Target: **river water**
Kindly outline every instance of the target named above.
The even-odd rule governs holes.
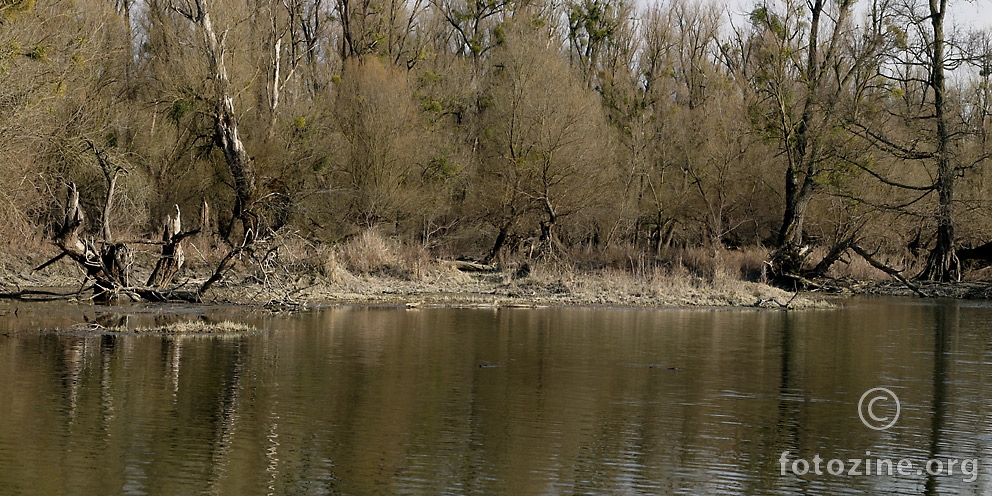
[[[841,301],[838,309],[810,311],[565,308],[539,309],[416,309],[341,307],[284,315],[225,308],[141,307],[106,308],[55,304],[0,304],[0,494],[136,495],[501,494],[992,494],[992,342],[992,305],[984,302],[857,299]],[[103,335],[81,330],[88,323],[146,325],[178,318],[240,320],[264,331],[242,336]],[[868,428],[858,414],[862,393],[883,386],[899,397],[898,418],[891,398],[873,403],[872,416],[897,421],[885,431]],[[879,460],[912,462],[913,468],[889,475]],[[862,459],[884,473],[858,476],[851,459]],[[830,474],[825,463],[833,458],[844,462],[843,474]],[[940,474],[920,470],[931,458],[942,464]]]

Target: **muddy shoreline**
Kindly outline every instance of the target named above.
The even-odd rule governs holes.
[[[814,281],[817,287],[799,293],[787,291],[764,284],[727,277],[688,274],[636,276],[624,271],[596,271],[535,269],[522,278],[511,271],[464,272],[453,266],[440,263],[419,270],[416,275],[354,274],[338,268],[332,271],[294,270],[283,267],[267,272],[242,268],[231,273],[202,297],[203,303],[287,309],[344,305],[398,306],[412,308],[446,307],[509,308],[559,307],[570,306],[685,308],[754,308],[798,310],[832,307],[839,297],[865,295],[919,297],[914,291],[897,281],[832,279]],[[41,271],[31,271],[33,260],[8,260],[0,265],[0,293],[39,289],[62,294],[74,294],[84,285],[82,276],[73,265],[63,264]],[[948,298],[992,299],[992,282],[969,281],[955,284],[918,283],[918,289],[929,297]],[[210,263],[189,268],[176,286],[179,291],[191,291],[209,276]],[[91,293],[85,291],[74,296],[33,296],[20,299],[35,301],[46,299],[88,301]]]
[[[876,296],[907,297],[923,299],[955,299],[978,300],[992,300],[992,281],[964,281],[956,283],[947,283],[916,281],[912,281],[916,288],[923,296],[900,282],[892,280],[844,280],[830,279],[814,281],[820,286],[803,294],[811,296],[820,295],[833,295],[837,297],[852,296]]]
[[[506,272],[464,272],[441,265],[422,272],[415,278],[394,277],[389,274],[355,275],[341,270],[327,275],[312,272],[282,271],[266,274],[249,271],[235,271],[201,297],[204,303],[295,308],[342,305],[377,305],[417,307],[470,307],[493,308],[569,306],[642,307],[743,307],[777,309],[828,308],[832,306],[819,295],[789,292],[764,284],[721,277],[678,276],[638,277],[620,271],[556,272],[536,270],[525,278]],[[32,272],[28,269],[12,270],[9,265],[0,278],[0,294],[39,289],[53,293],[65,294],[76,293],[82,286],[82,276],[71,270],[71,266],[45,273]],[[191,291],[208,276],[200,271],[189,274],[174,288],[180,291]],[[48,299],[87,301],[91,296],[87,290],[74,296],[26,295],[20,299],[34,301]]]

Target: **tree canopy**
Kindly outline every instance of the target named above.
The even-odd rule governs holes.
[[[515,253],[560,258],[623,247],[656,257],[675,246],[720,250],[751,246],[769,247],[774,276],[799,279],[824,273],[850,245],[877,247],[930,280],[957,280],[968,255],[992,238],[988,174],[992,36],[951,25],[952,0],[757,1],[743,17],[707,0],[664,0],[647,8],[626,0],[391,0],[383,3],[364,0],[0,0],[0,230],[12,251],[53,236],[60,225],[67,184],[75,184],[90,233],[117,231],[140,235],[156,231],[177,206],[193,213],[206,198],[221,232],[232,245],[287,228],[315,242],[336,242],[373,229],[444,256],[496,260]]]

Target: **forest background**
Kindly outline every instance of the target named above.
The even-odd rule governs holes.
[[[413,253],[390,263],[408,266],[411,258],[470,259],[491,265],[534,259],[573,268],[630,270],[686,264],[749,279],[796,282],[823,275],[868,275],[854,260],[861,253],[925,280],[954,281],[989,259],[991,234],[989,169],[992,99],[992,32],[952,24],[949,13],[975,5],[944,0],[778,0],[748,4],[741,11],[713,1],[665,0],[647,6],[620,0],[0,0],[0,235],[8,260],[41,253],[68,223],[66,185],[77,185],[86,239],[160,240],[162,222],[179,209],[191,220],[209,203],[199,250],[218,259],[267,238],[293,239],[305,257],[351,257],[350,269],[375,272],[380,265],[359,263],[361,249]]]

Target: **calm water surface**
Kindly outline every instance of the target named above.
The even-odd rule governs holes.
[[[37,331],[87,322],[152,324],[183,308],[157,307],[126,318],[119,315],[137,310],[54,305],[0,304],[0,494],[138,495],[497,494],[992,494],[992,353],[992,307],[988,303],[865,299],[844,301],[838,310],[806,312],[735,310],[524,309],[455,309],[331,308],[291,316],[238,314],[244,310],[216,309],[203,316],[191,310],[180,318],[237,319],[267,331],[240,337],[102,335]],[[918,464],[933,458],[981,459],[974,482],[955,475],[847,476],[781,473],[780,456],[788,449],[791,459],[907,458]],[[875,432],[860,422],[857,405],[863,392],[878,385],[890,388],[901,400],[901,415],[893,428]]]

